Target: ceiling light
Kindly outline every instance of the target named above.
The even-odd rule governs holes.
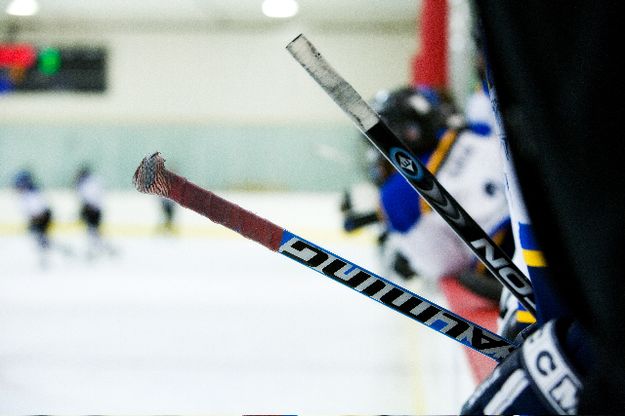
[[[12,0],[8,5],[6,9],[6,13],[11,15],[20,16],[29,16],[33,15],[37,13],[39,9],[39,5],[36,0]]]
[[[276,18],[286,18],[291,17],[297,14],[299,9],[298,3],[294,0],[264,0],[262,4],[262,11],[266,16]]]

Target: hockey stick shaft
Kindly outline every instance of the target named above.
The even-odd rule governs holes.
[[[316,49],[302,34],[287,45],[287,49],[298,62],[352,120],[374,146],[378,149],[412,186],[450,226],[484,264],[489,271],[519,300],[532,315],[536,316],[536,311],[533,290],[529,280],[523,273],[437,180],[434,176],[424,165],[386,125],[379,116],[362,98],[327,62]]]
[[[405,289],[336,255],[221,197],[190,182],[186,179],[164,168],[164,160],[158,152],[143,160],[135,173],[133,181],[139,191],[166,197],[268,248],[300,263],[388,307],[497,361],[506,357],[516,346],[509,341],[476,324]]]

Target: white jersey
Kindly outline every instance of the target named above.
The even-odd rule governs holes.
[[[32,218],[37,217],[45,212],[49,208],[48,204],[41,193],[37,190],[27,190],[20,193],[20,201],[22,209],[24,213],[28,218]]]
[[[92,175],[88,175],[80,180],[77,186],[77,190],[82,202],[96,208],[101,208],[102,202],[103,192],[103,188],[98,178]]]
[[[457,134],[451,145],[444,142],[454,139],[449,133],[444,136],[439,147],[430,160],[428,167],[444,187],[488,234],[492,235],[508,222],[509,218],[499,140],[495,134],[481,135],[467,129]],[[409,260],[414,270],[425,277],[436,278],[457,273],[471,266],[475,259],[471,251],[439,214],[433,211],[428,207],[415,225],[405,233],[397,236],[401,241],[396,243],[399,249]],[[443,154],[437,154],[441,149]]]
[[[483,123],[495,129],[497,125],[496,117],[492,109],[492,104],[490,98],[481,87],[468,97],[465,109],[465,114],[466,118],[469,123]]]

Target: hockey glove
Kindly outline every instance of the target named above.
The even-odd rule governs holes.
[[[363,214],[359,214],[349,213],[344,216],[343,229],[347,232],[352,232],[356,230],[369,225],[375,223],[379,222],[379,217],[376,211],[371,212]]]
[[[579,376],[562,349],[561,344],[569,325],[561,321],[554,320],[548,322],[529,336],[524,343],[499,365],[493,372],[476,390],[464,405],[460,414],[470,415],[481,414],[576,414],[578,401],[582,386]]]

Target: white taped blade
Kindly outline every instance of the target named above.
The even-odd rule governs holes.
[[[364,133],[380,121],[379,117],[354,89],[351,85],[344,80],[325,60],[312,44],[301,34],[288,44],[286,48],[291,54],[323,89],[328,93],[344,112],[348,114]]]

